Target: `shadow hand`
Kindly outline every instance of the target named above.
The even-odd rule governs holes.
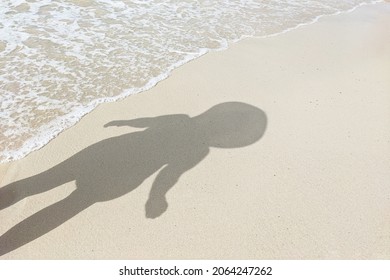
[[[167,209],[168,208],[168,204],[164,196],[161,198],[156,199],[151,199],[149,198],[145,206],[146,217],[149,218],[153,219],[157,218],[163,214]]]
[[[117,127],[126,125],[125,122],[126,121],[112,121],[104,125],[105,129],[107,127],[117,126]]]

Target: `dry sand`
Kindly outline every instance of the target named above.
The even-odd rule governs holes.
[[[297,259],[390,259],[390,5],[383,3],[359,8],[352,13],[322,18],[319,22],[270,38],[245,40],[233,45],[226,51],[210,53],[177,69],[169,78],[150,90],[119,102],[102,105],[40,150],[12,163],[0,165],[0,252],[3,259]],[[180,115],[119,123],[125,126],[103,126],[112,121],[172,115]],[[167,196],[168,206],[165,212],[161,197],[164,190],[173,185]],[[219,103],[217,110],[201,114]],[[148,204],[149,191],[154,183],[155,187]]]

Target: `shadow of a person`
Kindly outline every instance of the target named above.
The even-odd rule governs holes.
[[[254,143],[261,138],[265,131],[267,122],[266,114],[257,107],[239,102],[227,102],[215,106],[200,115],[192,117],[182,114],[110,122],[104,127],[117,126],[129,126],[139,128],[145,128],[144,130],[106,139],[96,143],[77,153],[61,163],[39,174],[10,184],[0,188],[0,209],[3,209],[27,197],[50,190],[65,183],[75,180],[77,188],[66,198],[43,209],[22,221],[9,230],[0,237],[0,255],[5,254],[22,246],[51,231],[95,203],[111,200],[122,196],[130,192],[140,185],[145,179],[161,169],[152,185],[148,200],[145,205],[146,217],[151,218],[158,217],[167,210],[166,192],[175,184],[183,173],[197,165],[209,152],[210,147],[225,148],[234,148],[243,147]]]

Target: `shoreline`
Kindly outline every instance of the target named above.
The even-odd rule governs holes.
[[[0,210],[0,244],[14,244],[15,248],[3,255],[1,259],[199,259],[297,259],[388,259],[390,254],[384,249],[390,245],[389,200],[389,158],[390,116],[389,83],[390,66],[385,64],[390,58],[390,54],[386,47],[389,43],[389,4],[382,3],[363,7],[354,11],[320,19],[315,23],[274,37],[244,39],[222,52],[211,52],[172,71],[169,77],[147,91],[112,103],[101,104],[75,125],[64,131],[42,148],[17,161],[0,164],[1,187],[49,170],[95,144],[130,134],[141,135],[142,127],[104,127],[112,121],[183,114],[194,118],[216,105],[231,101],[241,102],[255,106],[265,112],[268,122],[264,135],[255,143],[236,149],[211,147],[208,156],[183,174],[167,195],[168,209],[156,219],[145,219],[145,205],[152,185],[161,169],[146,178],[132,191],[114,199],[96,202],[67,220],[60,216],[58,225],[47,215],[47,222],[53,229],[40,233],[24,244],[20,243],[24,236],[4,237],[9,230],[26,221],[35,213],[63,200],[77,188],[74,181],[65,182]],[[89,158],[82,158],[79,168],[94,163],[94,154]],[[144,150],[161,154],[164,144]],[[140,168],[149,169],[151,162],[142,164]],[[24,191],[20,190],[12,199],[17,199]],[[45,183],[39,180],[30,187]],[[118,153],[114,146],[112,154]]]
[[[0,164],[7,164],[22,159],[31,153],[39,150],[66,130],[71,128],[83,119],[86,115],[90,113],[102,104],[116,102],[140,93],[146,92],[158,85],[158,84],[171,76],[172,72],[184,65],[209,53],[217,52],[226,50],[232,45],[238,43],[243,40],[250,39],[264,39],[284,34],[302,27],[316,23],[319,19],[350,13],[364,6],[376,5],[381,3],[385,3],[385,0],[377,0],[371,3],[364,2],[359,4],[354,7],[344,11],[339,11],[329,14],[324,14],[317,16],[312,20],[295,26],[273,34],[261,36],[249,35],[244,35],[240,38],[227,43],[216,49],[202,49],[200,53],[189,55],[183,60],[172,65],[163,73],[153,78],[144,86],[140,88],[133,88],[127,89],[117,96],[113,97],[108,97],[97,99],[92,102],[88,105],[81,108],[75,112],[70,112],[51,122],[47,123],[44,127],[39,129],[40,132],[35,136],[24,143],[19,152],[12,151],[11,154],[17,153],[17,155],[13,155],[11,159],[5,159],[4,161],[0,161]],[[0,168],[0,175],[1,173],[1,166]],[[27,149],[27,152],[23,152]]]

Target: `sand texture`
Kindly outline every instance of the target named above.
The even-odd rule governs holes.
[[[101,105],[72,128],[65,131],[43,148],[18,161],[0,165],[0,254],[2,259],[390,259],[390,3],[359,7],[354,12],[322,18],[316,23],[270,38],[246,39],[230,46],[229,50],[210,53],[175,70],[170,77],[148,91],[114,103]]]

